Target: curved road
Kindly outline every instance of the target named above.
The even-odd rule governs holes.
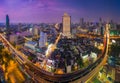
[[[104,49],[105,51],[102,56],[103,57],[98,58],[100,59],[98,60],[94,63],[85,69],[83,70],[76,71],[72,73],[64,74],[63,75],[55,74],[48,72],[37,67],[31,62],[26,58],[24,54],[18,51],[6,40],[4,36],[3,37],[1,33],[0,36],[0,38],[6,47],[8,47],[9,50],[14,54],[15,54],[15,56],[19,63],[21,63],[24,67],[26,71],[31,77],[39,82],[67,82],[76,83],[80,83],[80,81],[85,82],[92,77],[98,72],[100,71],[98,70],[102,67],[100,66],[103,66],[107,59],[107,55],[108,47],[109,40],[108,35],[109,35],[106,31],[106,36],[104,40],[105,44],[105,49]]]

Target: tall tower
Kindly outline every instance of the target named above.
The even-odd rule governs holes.
[[[45,47],[47,40],[47,34],[43,32],[40,32],[40,36],[39,43],[39,47]]]
[[[84,18],[80,18],[80,26],[83,26],[84,24]]]
[[[100,33],[103,37],[104,33],[104,27],[99,28],[102,30],[100,30],[101,32]]]
[[[109,30],[111,26],[108,22],[106,25],[106,32],[110,33],[109,32]]]
[[[99,25],[101,28],[102,24],[102,18],[100,16],[99,21]]]
[[[62,18],[63,26],[63,34],[68,37],[71,35],[70,29],[71,23],[71,16],[70,16],[66,13],[65,12]]]
[[[21,32],[22,28],[22,24],[20,22],[18,25],[18,31]]]
[[[34,36],[38,36],[39,35],[39,31],[38,26],[35,26],[33,29],[33,34]]]
[[[9,17],[10,16],[6,15],[6,29],[8,30],[10,28],[9,21]]]

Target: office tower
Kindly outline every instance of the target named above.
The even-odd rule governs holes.
[[[106,25],[106,32],[110,30],[109,29],[111,28],[111,26],[108,22]]]
[[[84,18],[80,18],[80,26],[82,27],[84,24]]]
[[[99,18],[99,25],[101,28],[102,24],[102,18]]]
[[[21,34],[11,34],[10,36],[9,34],[9,39],[10,43],[15,44],[22,44],[26,41],[25,40],[22,36],[19,35]]]
[[[6,28],[5,26],[6,33],[6,37],[9,41],[10,37],[10,33],[11,35],[10,29],[11,31],[9,21],[9,17],[10,16],[6,15]]]
[[[40,34],[39,45],[40,49],[42,47],[45,47],[47,40],[47,34],[43,32],[40,32]]]
[[[60,31],[60,24],[56,23],[55,25],[55,29],[58,31]]]
[[[22,24],[20,22],[18,25],[18,32],[21,32],[22,30]]]
[[[103,37],[104,33],[104,27],[101,27],[101,34]]]
[[[102,23],[102,18],[100,16],[99,20],[99,23]]]
[[[116,28],[116,24],[112,19],[110,22],[110,29],[112,30],[116,30],[117,26]]]
[[[9,21],[9,17],[10,16],[6,15],[6,29],[8,30],[10,28]]]
[[[71,16],[70,16],[66,13],[65,12],[62,18],[63,26],[63,34],[68,37],[72,34],[70,32],[71,20]]]
[[[39,34],[39,28],[36,26],[35,26],[32,31],[33,31],[33,35],[36,36],[40,35]]]

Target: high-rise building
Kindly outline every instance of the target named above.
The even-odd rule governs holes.
[[[10,35],[9,36],[9,41],[14,44],[23,44],[25,41],[22,35],[21,37],[20,34],[12,34]]]
[[[38,26],[35,26],[32,31],[34,36],[38,36],[39,34],[39,30]]]
[[[6,29],[9,29],[10,25],[9,24],[9,17],[10,16],[6,15]]]
[[[110,29],[112,30],[116,30],[117,27],[115,22],[112,20],[108,23],[110,23]]]
[[[21,32],[22,30],[22,24],[20,22],[18,25],[18,32]]]
[[[80,26],[82,27],[84,24],[84,18],[80,18]]]
[[[106,32],[108,32],[111,27],[110,23],[107,23],[106,26]]]
[[[101,32],[100,33],[103,37],[104,33],[104,27],[101,27]]]
[[[68,37],[71,35],[70,26],[71,28],[71,16],[70,16],[66,13],[65,12],[62,18],[63,26],[63,34]]]
[[[58,23],[56,23],[55,26],[55,27],[58,31],[60,27]]]
[[[99,18],[99,25],[101,28],[102,24],[102,18]]]
[[[45,47],[47,40],[47,34],[43,32],[40,32],[40,34],[39,45],[40,49],[42,47]]]

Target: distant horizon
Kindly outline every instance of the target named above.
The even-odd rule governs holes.
[[[38,23],[50,23],[51,24],[51,23],[62,23],[62,15],[61,18],[59,22],[27,22],[27,21],[11,21],[12,19],[10,18],[10,16],[8,15],[10,20],[10,23],[34,23],[34,24],[38,24]],[[87,20],[85,18],[82,17],[84,19],[84,22],[95,22],[96,23],[96,22],[99,22],[99,19],[100,17],[98,19],[95,19],[95,20],[94,19],[89,19],[87,18]],[[120,21],[119,22],[117,22],[112,19],[106,20],[106,19],[102,18],[102,22],[110,22],[112,20],[114,23],[117,23],[120,24]],[[74,22],[72,21],[72,17],[71,17],[71,23],[80,23],[80,17],[79,20],[77,22]],[[6,19],[3,21],[0,20],[0,23],[6,23]],[[7,14],[5,16],[7,15]],[[61,22],[60,22],[61,21]]]
[[[119,11],[120,5],[120,0],[50,0],[52,1],[48,0],[1,0],[0,3],[0,22],[5,22],[5,16],[8,14],[10,18],[10,22],[13,23],[48,23],[61,23],[62,21],[62,17],[65,11],[66,12],[72,17],[71,22],[76,23],[80,22],[80,18],[84,18],[86,20],[84,21],[98,22],[98,21],[100,17],[104,20],[108,22],[108,21],[113,20],[115,22],[120,23],[120,9]]]

